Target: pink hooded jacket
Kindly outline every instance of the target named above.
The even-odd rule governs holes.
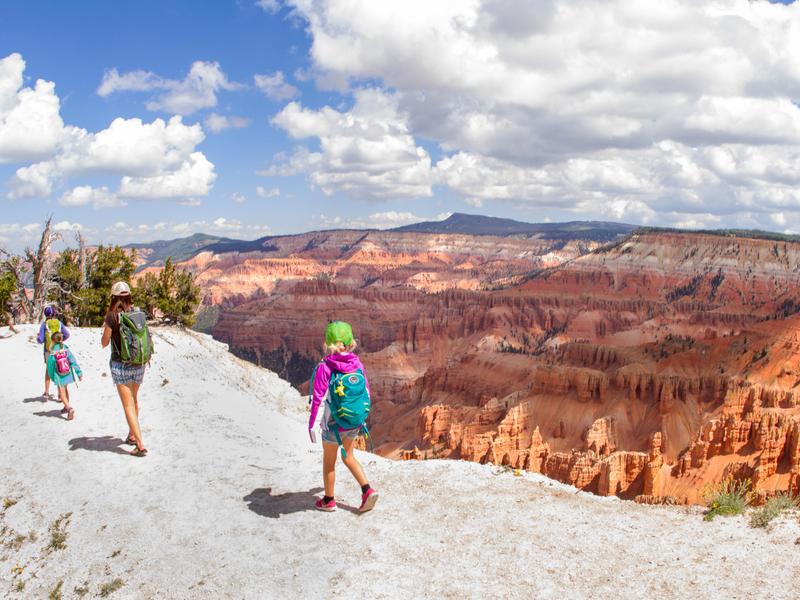
[[[360,369],[364,375],[368,392],[371,393],[366,375],[365,370],[358,356],[352,353],[344,353],[330,355],[324,358],[320,364],[316,372],[312,393],[311,410],[308,427],[311,431],[316,424],[319,408],[326,396],[332,372],[348,373],[352,373]]]

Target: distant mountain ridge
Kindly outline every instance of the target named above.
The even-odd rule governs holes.
[[[592,221],[576,221],[560,223],[528,223],[510,219],[460,213],[455,213],[443,221],[426,221],[387,230],[364,229],[364,233],[377,232],[474,235],[479,236],[500,236],[525,235],[553,241],[570,240],[609,242],[636,230],[637,226],[620,223]],[[323,233],[314,231],[298,234],[264,236],[254,240],[243,240],[200,233],[183,238],[131,244],[124,247],[139,251],[144,263],[151,265],[163,264],[170,256],[176,263],[190,259],[201,252],[208,251],[218,254],[229,252],[269,252],[277,247],[270,241],[310,233]]]
[[[390,231],[429,233],[452,233],[474,235],[539,235],[543,238],[557,240],[567,237],[571,239],[584,239],[596,241],[610,241],[621,235],[626,235],[636,230],[638,226],[623,223],[594,221],[578,221],[551,223],[529,223],[511,219],[461,213],[455,213],[443,221],[429,221],[412,224],[396,228]]]
[[[131,244],[124,247],[139,251],[140,267],[161,265],[170,257],[177,262],[188,260],[205,251],[220,254],[232,252],[270,252],[277,249],[278,240],[300,236],[346,231],[362,231],[366,234],[373,233],[400,233],[441,234],[506,237],[511,236],[523,236],[556,242],[574,241],[607,243],[621,240],[634,232],[656,232],[716,235],[790,242],[800,242],[800,236],[759,230],[726,229],[714,230],[685,230],[672,228],[646,227],[617,222],[595,221],[582,221],[531,223],[510,219],[463,213],[454,213],[442,221],[424,221],[386,230],[372,229],[338,229],[291,234],[266,236],[253,240],[243,240],[200,233],[183,238]]]

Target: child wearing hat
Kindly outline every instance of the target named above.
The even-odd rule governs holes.
[[[311,412],[308,426],[310,439],[314,441],[314,431],[320,406],[325,400],[325,406],[320,428],[323,445],[323,465],[324,497],[316,501],[316,509],[324,511],[333,511],[337,508],[334,497],[335,475],[335,468],[340,442],[343,449],[343,461],[361,488],[362,495],[359,512],[367,512],[373,508],[378,498],[378,493],[370,485],[361,465],[355,457],[352,451],[354,443],[361,431],[361,426],[351,429],[343,429],[336,423],[331,414],[329,401],[331,392],[329,388],[332,378],[339,374],[354,374],[353,380],[360,379],[369,395],[369,388],[363,365],[359,359],[353,352],[357,345],[354,339],[351,326],[343,321],[334,321],[326,327],[324,350],[325,357],[316,369],[312,378],[311,401]]]
[[[73,420],[75,416],[75,410],[70,404],[69,385],[75,382],[77,376],[78,381],[83,381],[83,374],[79,365],[69,347],[64,344],[63,335],[59,332],[52,334],[52,345],[47,366],[48,376],[57,387],[60,401],[63,405],[62,414],[66,414],[67,420]]]
[[[53,334],[60,333],[63,341],[69,340],[70,334],[69,330],[56,316],[55,309],[51,306],[44,307],[44,319],[41,324],[37,338],[37,342],[43,345],[43,355],[45,367],[44,382],[44,389],[43,398],[52,398],[50,391],[50,378],[48,374],[48,360],[51,352],[53,341]]]

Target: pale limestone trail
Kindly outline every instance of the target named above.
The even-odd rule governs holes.
[[[336,493],[341,509],[332,515],[312,510],[313,497],[321,488],[320,449],[307,442],[304,399],[273,374],[236,359],[209,337],[170,330],[156,332],[156,354],[141,393],[141,415],[149,456],[140,460],[123,455],[124,418],[108,374],[107,353],[99,349],[99,330],[76,330],[70,344],[87,377],[73,395],[78,418],[72,423],[59,418],[57,402],[40,402],[42,364],[40,348],[28,340],[36,331],[26,326],[19,335],[0,339],[3,382],[0,391],[0,496],[18,501],[0,512],[0,597],[42,598],[61,580],[64,598],[79,597],[76,588],[95,598],[103,585],[119,579],[123,584],[110,598],[485,598],[796,598],[800,583],[800,523],[786,518],[769,531],[750,529],[742,518],[703,522],[698,510],[649,507],[586,495],[533,474],[519,477],[490,466],[444,461],[398,463],[359,453],[381,498],[374,512],[361,516],[353,513],[360,491],[342,466]],[[51,523],[68,511],[66,549],[48,550]],[[24,567],[19,577],[11,573],[14,566]],[[14,591],[19,581],[25,581],[24,591]]]

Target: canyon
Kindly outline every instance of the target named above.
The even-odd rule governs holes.
[[[615,229],[608,224],[538,231],[491,229],[475,232],[458,220],[395,231],[331,231],[265,238],[254,242],[215,241],[181,260],[180,265],[193,271],[205,293],[201,325],[238,355],[273,370],[304,390],[312,366],[320,359],[321,331],[331,318],[352,322],[373,390],[372,434],[379,454],[399,459],[459,459],[536,472],[600,495],[615,495],[649,504],[701,503],[706,487],[729,477],[750,480],[760,499],[781,490],[800,494],[800,291],[800,242],[767,234]],[[142,266],[157,270],[157,261]]]

